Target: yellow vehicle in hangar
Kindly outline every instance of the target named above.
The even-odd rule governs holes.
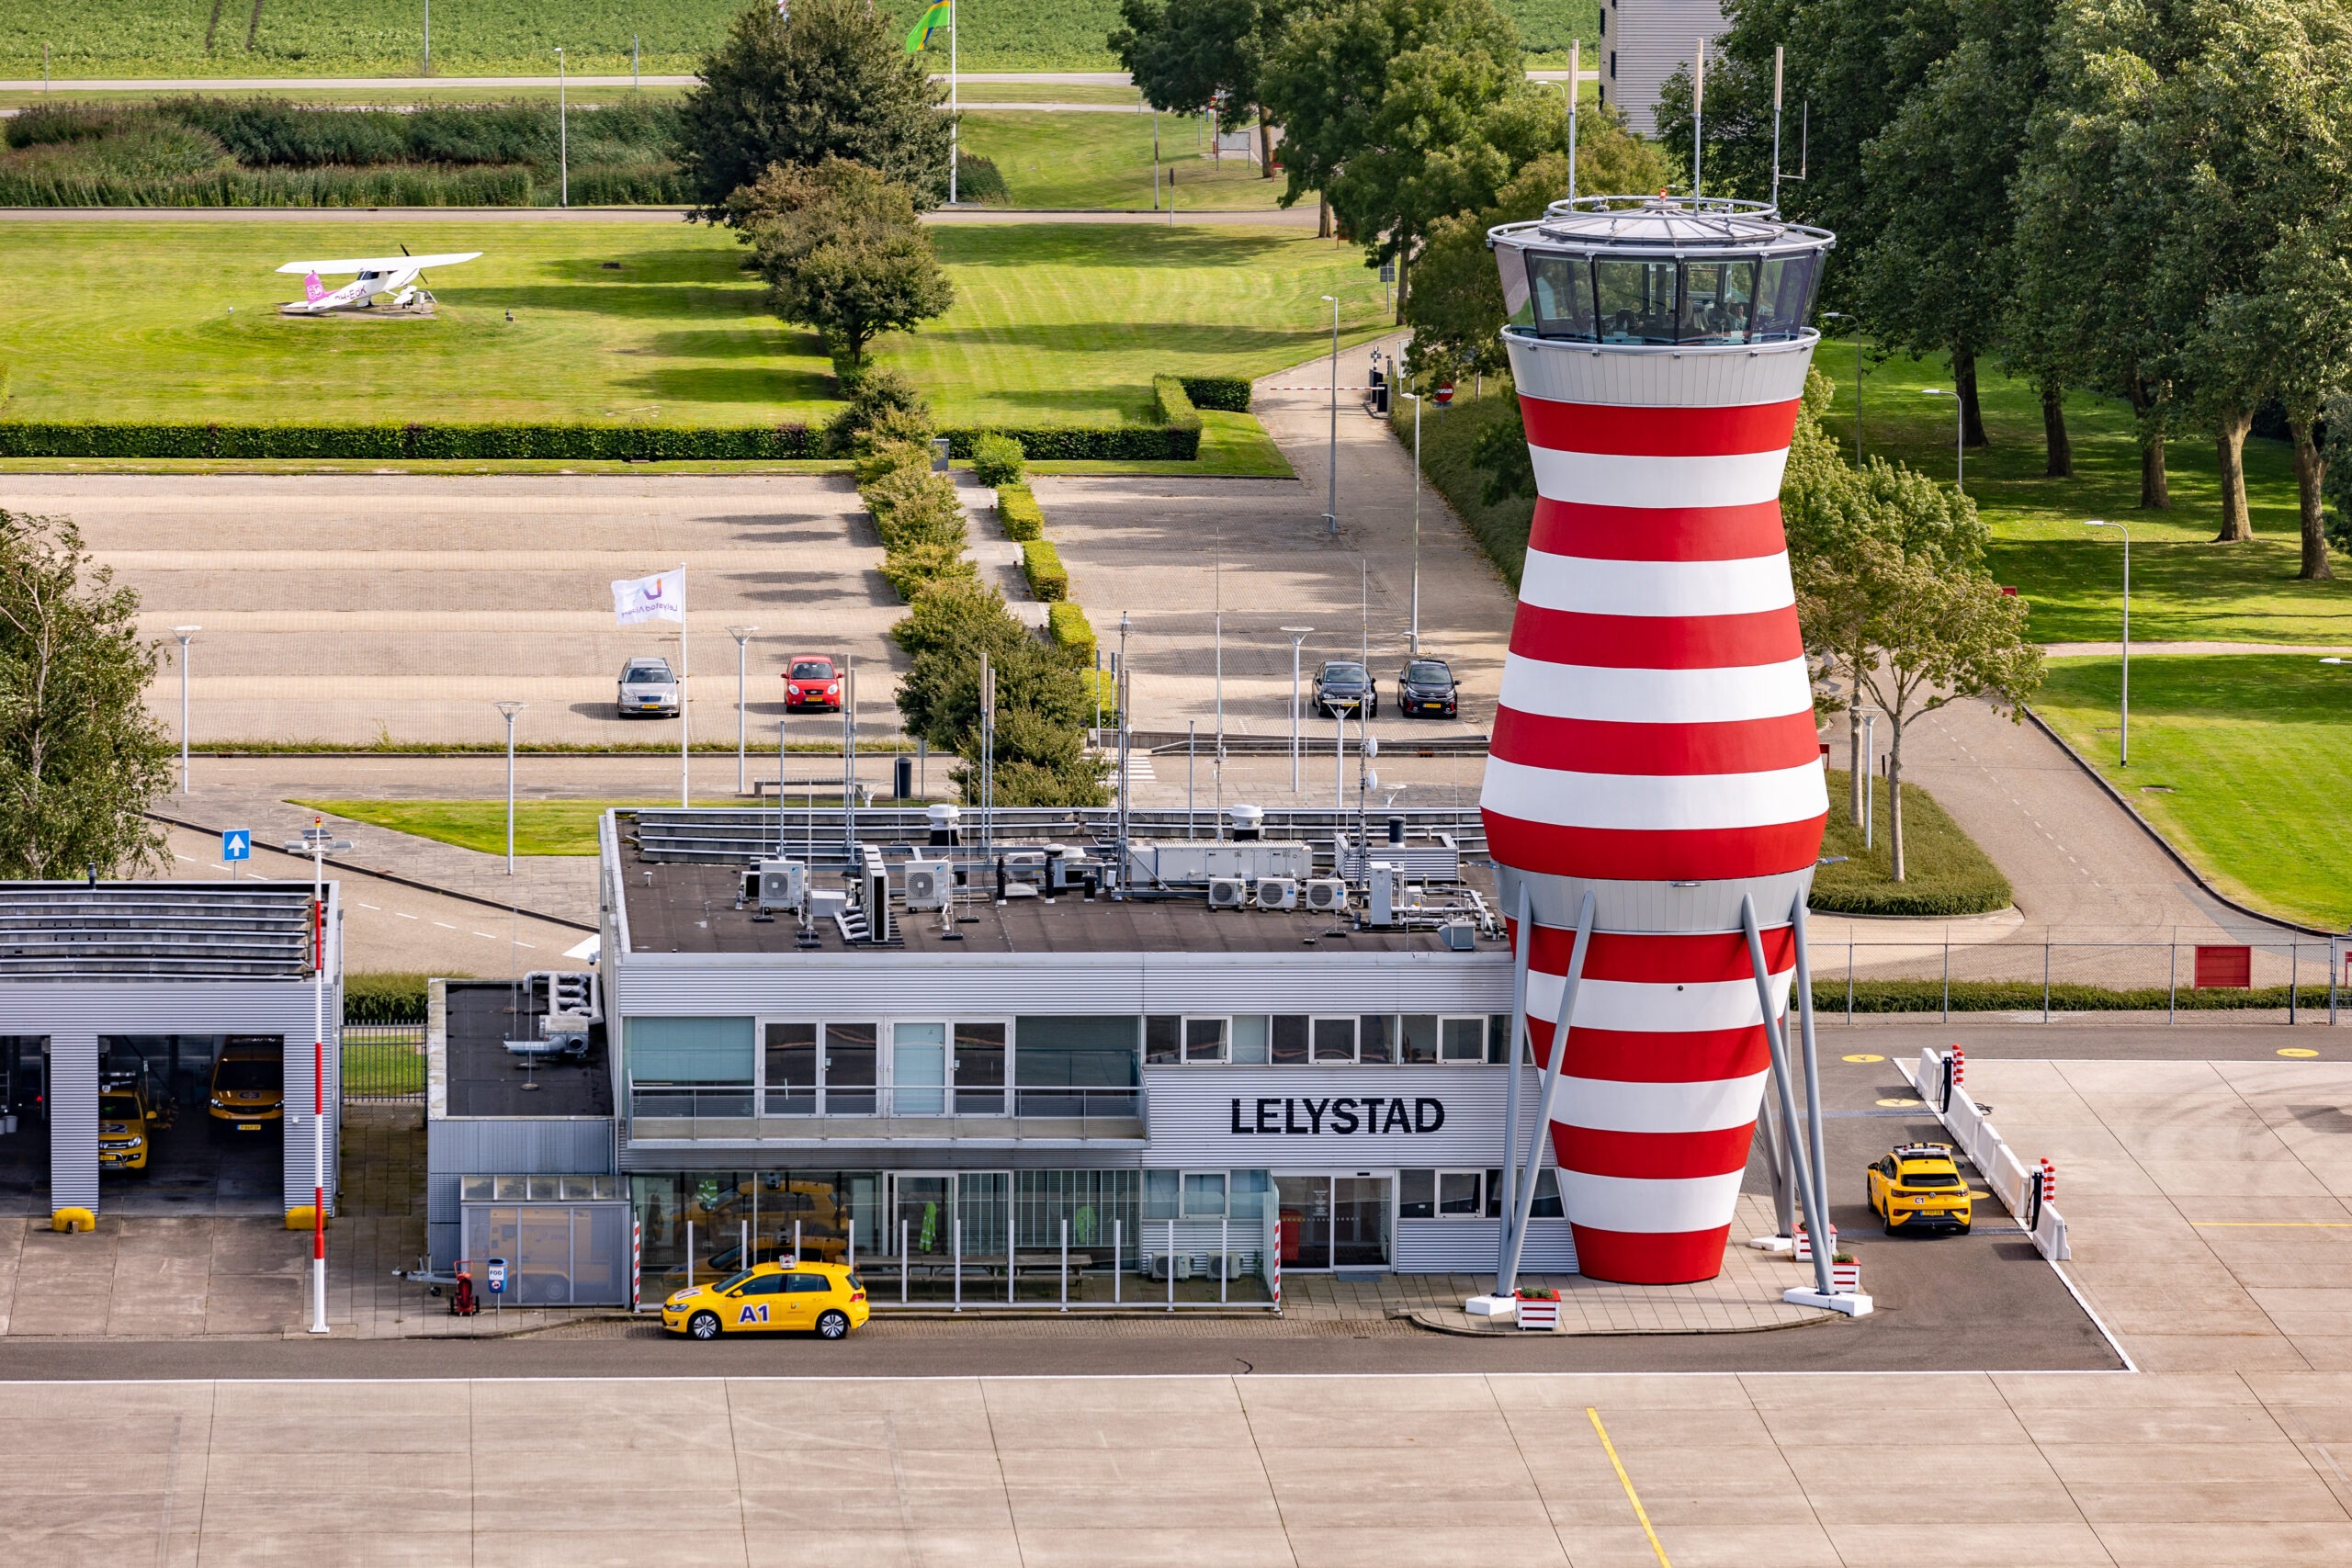
[[[257,1133],[283,1119],[283,1067],[281,1047],[276,1040],[250,1043],[232,1037],[224,1046],[214,1066],[209,1088],[209,1111],[214,1132]]]
[[[1869,1167],[1866,1178],[1870,1208],[1882,1218],[1886,1235],[1948,1229],[1962,1235],[1970,1232],[1973,1205],[1950,1145],[1913,1144],[1898,1146]]]
[[[717,1283],[675,1292],[664,1301],[662,1313],[663,1328],[705,1341],[725,1334],[808,1332],[837,1341],[868,1320],[870,1309],[863,1281],[844,1265],[812,1262],[761,1264]]]
[[[150,1100],[144,1081],[133,1075],[107,1080],[101,1089],[98,1105],[98,1163],[101,1170],[145,1171],[153,1150],[153,1133],[168,1124],[169,1117]]]

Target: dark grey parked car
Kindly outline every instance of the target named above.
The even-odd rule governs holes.
[[[1396,700],[1396,711],[1401,717],[1420,715],[1451,717],[1458,716],[1458,685],[1446,661],[1433,659],[1415,659],[1408,662],[1397,678]]]
[[[1344,713],[1351,716],[1377,717],[1378,699],[1376,684],[1363,665],[1350,660],[1328,660],[1317,673],[1314,690],[1314,709],[1318,716],[1332,716]]]

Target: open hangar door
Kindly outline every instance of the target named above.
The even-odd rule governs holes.
[[[275,1215],[283,1212],[283,1035],[230,1034],[110,1035],[100,1037],[102,1179],[105,1207],[124,1214]],[[103,1164],[106,1144],[126,1138],[135,1093],[150,1112],[144,1165]]]

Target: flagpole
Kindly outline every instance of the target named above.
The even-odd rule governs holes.
[[[681,647],[679,695],[681,779],[681,810],[690,808],[688,665],[688,646],[684,564],[678,570],[679,584],[680,637]]]

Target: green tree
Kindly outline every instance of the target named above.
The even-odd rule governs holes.
[[[918,219],[912,191],[862,164],[830,156],[811,168],[775,165],[728,199],[728,215],[753,254],[748,265],[769,283],[771,306],[782,320],[816,328],[847,367],[862,367],[867,344],[881,332],[907,330],[950,309],[955,293]]]
[[[1232,106],[1250,107],[1258,121],[1262,177],[1273,177],[1272,119],[1262,106],[1261,76],[1270,45],[1280,34],[1295,6],[1291,0],[1121,0],[1122,27],[1109,34],[1108,44],[1153,107],[1180,114],[1203,114],[1215,107],[1229,112]]]
[[[1266,107],[1283,124],[1287,206],[1312,190],[1325,194],[1344,231],[1364,243],[1369,262],[1399,261],[1398,319],[1411,290],[1410,265],[1437,220],[1489,204],[1511,174],[1545,150],[1565,145],[1565,116],[1556,95],[1535,88],[1524,78],[1515,33],[1491,0],[1341,0],[1331,8],[1297,14],[1274,45],[1261,75]]]
[[[42,878],[159,868],[165,863],[163,834],[141,815],[151,800],[169,787],[172,749],[163,727],[145,708],[142,694],[159,666],[156,646],[138,637],[136,592],[113,584],[109,571],[93,563],[70,519],[0,513],[0,878]]]
[[[794,0],[787,21],[763,0],[737,16],[725,40],[702,62],[699,85],[689,92],[680,108],[679,160],[696,194],[701,217],[714,222],[729,218],[728,197],[775,165],[813,166],[830,156],[857,162],[910,187],[926,208],[944,198],[951,143],[944,88],[931,82],[925,59],[907,54],[888,20],[863,0]]]

